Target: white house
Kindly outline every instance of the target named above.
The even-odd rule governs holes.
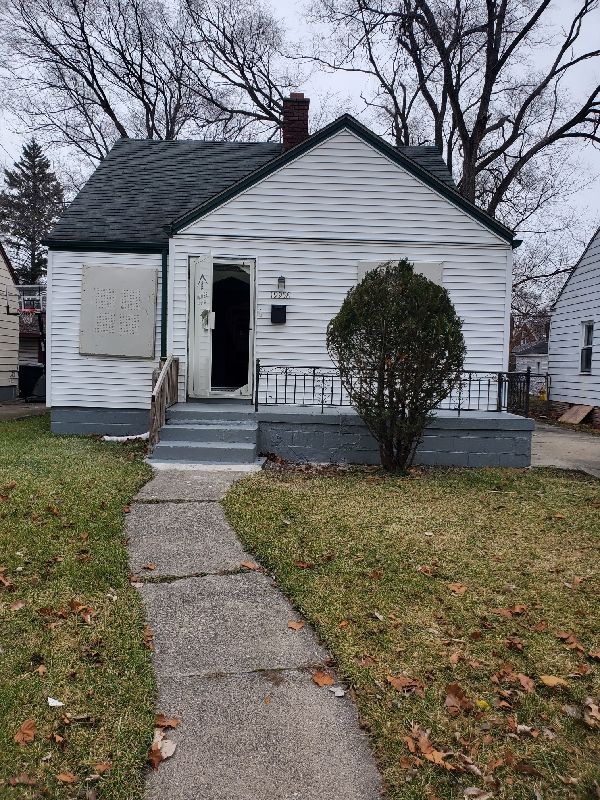
[[[590,416],[600,425],[600,229],[598,229],[585,249],[580,259],[569,276],[552,309],[548,353],[548,371],[551,381],[550,398],[555,410],[565,410],[573,404],[593,406],[594,410]]]
[[[525,372],[530,369],[532,375],[530,381],[530,393],[538,393],[546,388],[546,377],[548,369],[548,343],[545,339],[533,343],[519,346],[514,348],[513,352],[515,356],[515,368],[517,372]]]
[[[18,386],[18,358],[19,336],[18,298],[16,287],[16,277],[7,254],[0,243],[0,401],[12,400],[17,396]]]
[[[325,328],[351,287],[373,264],[408,257],[419,271],[446,286],[462,320],[468,350],[467,369],[496,373],[507,369],[513,233],[460,195],[439,153],[432,147],[394,148],[347,114],[309,137],[307,99],[296,93],[284,102],[283,143],[119,140],[51,232],[48,283],[48,398],[55,432],[140,432],[147,429],[153,373],[162,355],[179,359],[178,405],[172,413],[187,422],[202,407],[202,422],[215,407],[190,401],[235,398],[245,414],[255,413],[250,401],[257,399],[258,421],[269,403],[297,410],[313,400],[334,414],[338,388],[327,380],[332,366],[325,347]]]

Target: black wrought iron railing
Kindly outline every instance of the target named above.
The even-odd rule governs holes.
[[[349,397],[342,384],[338,369],[334,367],[296,366],[265,364],[256,360],[254,401],[256,410],[263,405],[292,405],[320,407],[322,413],[326,408],[350,406]],[[542,392],[541,384],[548,391],[547,376],[530,372],[499,372],[466,370],[461,373],[450,393],[440,405],[440,409],[456,411],[458,413],[480,411],[509,412],[528,417],[530,398],[534,387],[537,394]]]

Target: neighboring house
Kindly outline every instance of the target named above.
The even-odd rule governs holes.
[[[600,424],[600,227],[591,239],[562,289],[552,309],[548,353],[548,370],[551,381],[550,400],[555,411],[566,411],[572,404],[594,406],[591,416],[595,424]]]
[[[0,401],[12,400],[16,398],[18,389],[18,340],[19,334],[18,297],[16,289],[17,279],[8,256],[0,243]]]
[[[532,344],[523,345],[514,348],[513,353],[515,357],[515,370],[518,372],[525,372],[530,368],[532,375],[530,382],[530,393],[538,393],[546,388],[546,376],[548,369],[548,343],[545,339]]]
[[[301,457],[372,459],[372,439],[353,436],[352,453],[341,453],[319,427],[320,451],[310,450],[315,425],[325,425],[337,413],[337,436],[342,428],[336,403],[344,398],[334,382],[325,342],[326,327],[351,287],[371,268],[389,260],[409,258],[417,270],[446,287],[461,318],[468,351],[466,368],[496,373],[507,369],[513,233],[460,195],[440,155],[433,147],[393,147],[347,114],[308,137],[308,100],[296,93],[284,102],[283,143],[119,140],[60,219],[49,237],[48,304],[48,395],[55,432],[140,433],[147,430],[153,373],[162,355],[179,359],[179,405],[172,414],[184,413],[183,420],[216,418],[219,405],[193,404],[188,400],[237,399],[239,422],[254,413],[251,398],[258,400],[258,414],[247,424],[259,426],[259,441],[250,442],[247,451],[284,449],[293,438],[297,444],[285,451]],[[169,452],[193,460],[203,454],[192,441],[208,433],[184,425],[159,444],[166,454],[167,438],[181,444]],[[206,444],[205,460],[236,455],[214,441]],[[316,400],[327,413],[312,414],[308,434],[306,405]],[[295,416],[281,416],[281,402],[295,403]],[[267,436],[265,427],[268,414],[280,438]],[[489,425],[517,425],[497,415]],[[471,424],[453,414],[453,429]],[[232,432],[214,429],[213,436],[227,438]],[[476,463],[463,452],[459,463]],[[354,434],[361,434],[360,421],[354,420]],[[446,445],[457,445],[449,430]],[[306,452],[299,444],[303,430]]]

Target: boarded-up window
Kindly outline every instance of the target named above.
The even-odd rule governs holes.
[[[407,259],[413,264],[415,273],[420,274],[424,276],[433,282],[439,285],[443,285],[443,262],[432,262],[414,261]],[[376,261],[372,262],[358,262],[358,282],[360,282],[368,271],[375,269],[384,264],[391,262],[381,261]],[[393,263],[397,263],[397,260],[389,260]]]
[[[84,265],[82,271],[82,281],[80,323],[80,353],[87,355],[106,355],[127,357],[152,358],[155,353],[156,302],[157,292],[157,269],[147,269]]]

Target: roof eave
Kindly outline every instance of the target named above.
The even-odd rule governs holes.
[[[518,246],[515,241],[514,233],[422,167],[381,138],[350,115],[346,114],[313,134],[301,143],[278,156],[209,200],[183,215],[173,220],[170,227],[173,235],[242,192],[302,155],[343,129],[350,130],[387,157],[443,196],[511,245]]]

